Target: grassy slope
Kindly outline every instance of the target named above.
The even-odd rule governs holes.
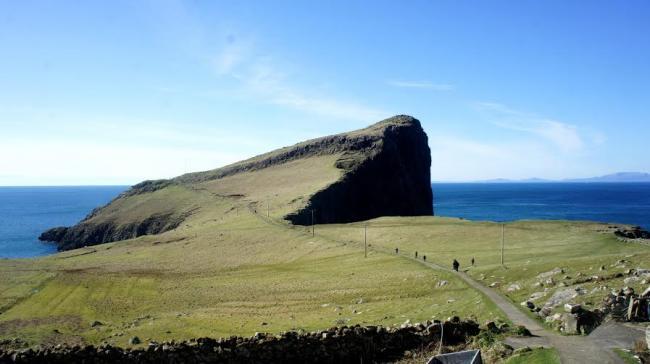
[[[505,224],[505,269],[500,265],[501,225],[489,222],[474,222],[450,218],[412,217],[408,218],[388,217],[370,221],[368,225],[368,237],[370,244],[389,250],[399,247],[402,252],[418,252],[420,256],[427,255],[427,260],[450,267],[454,258],[459,260],[462,269],[467,269],[469,274],[488,285],[497,282],[497,288],[516,302],[524,301],[534,292],[546,291],[546,296],[535,302],[542,303],[557,289],[566,289],[557,285],[561,280],[574,287],[581,286],[590,292],[571,300],[592,307],[598,304],[609,290],[629,285],[638,290],[645,288],[640,281],[624,283],[622,278],[605,281],[572,285],[579,276],[608,275],[638,267],[650,268],[650,246],[634,243],[624,243],[616,239],[612,233],[607,231],[607,225],[583,222],[551,221],[523,221]],[[360,241],[363,237],[362,223],[324,226],[320,230],[323,235],[345,241]],[[552,270],[557,267],[563,268],[566,273],[553,276],[556,284],[544,287],[534,287],[533,284],[539,281],[538,274]],[[508,293],[508,287],[514,283],[519,284],[520,290]],[[624,265],[615,266],[616,262],[622,259],[628,260]],[[473,256],[476,260],[476,267],[468,267]],[[606,271],[599,270],[604,264]]]
[[[553,349],[548,349],[541,348],[509,357],[505,364],[560,364],[560,359],[558,353]]]
[[[622,349],[614,349],[614,352],[622,359],[624,363],[629,364],[639,364],[640,362],[638,358],[633,355],[630,351]]]
[[[451,315],[474,316],[480,321],[499,317],[500,313],[477,293],[452,276],[431,270],[403,258],[372,251],[367,259],[362,258],[363,224],[317,226],[314,239],[306,227],[291,227],[279,222],[278,215],[267,221],[243,198],[219,197],[208,191],[200,189],[187,192],[203,209],[176,230],[164,234],[70,251],[41,259],[0,262],[0,297],[5,308],[0,316],[0,338],[21,337],[32,343],[83,342],[99,343],[105,341],[122,345],[133,335],[157,340],[203,336],[249,335],[257,331],[277,332],[292,329],[312,330],[339,324],[399,324],[408,319],[414,322],[434,317],[443,318]],[[416,250],[443,265],[456,256],[464,264],[473,253],[480,265],[469,270],[474,276],[487,275],[486,283],[501,280],[522,282],[555,266],[592,267],[630,255],[639,263],[648,261],[648,249],[640,245],[623,244],[598,230],[594,224],[555,222],[523,222],[508,225],[507,271],[498,266],[499,227],[494,224],[431,217],[427,218],[381,218],[369,222],[368,237],[374,248]],[[105,324],[97,328],[89,327],[95,319]],[[449,284],[438,288],[440,280],[447,280]]]
[[[201,207],[176,230],[162,234],[74,250],[39,259],[0,261],[0,302],[3,308],[0,317],[0,338],[20,337],[33,344],[68,342],[100,343],[104,341],[125,346],[129,337],[136,335],[143,339],[165,340],[207,336],[250,335],[257,331],[311,330],[346,324],[400,324],[407,320],[414,322],[432,318],[444,318],[456,314],[463,316],[475,315],[480,320],[500,317],[501,313],[462,282],[447,274],[433,271],[404,259],[372,252],[366,260],[358,246],[338,243],[317,236],[312,238],[306,227],[291,227],[277,221],[298,198],[320,187],[330,178],[337,178],[339,171],[322,161],[333,162],[331,156],[318,161],[297,161],[290,169],[274,168],[225,178],[220,185],[210,182],[186,187],[174,186],[145,195],[139,195],[124,202],[126,214],[139,210],[125,205],[168,208],[164,201],[180,201],[183,208]],[[269,196],[271,220],[265,220],[266,208],[258,206]],[[264,185],[292,186],[265,191]],[[305,173],[293,178],[291,168],[298,168]],[[436,287],[441,279],[450,282],[443,287]],[[90,327],[94,320],[102,322],[102,326]],[[287,178],[298,179],[290,185]]]
[[[0,260],[0,339],[18,336],[36,343],[78,342],[127,344],[128,337],[135,335],[156,340],[202,336],[248,335],[258,331],[325,328],[337,324],[400,324],[408,319],[414,322],[434,317],[445,318],[451,315],[476,316],[479,321],[500,317],[501,313],[454,276],[431,270],[404,258],[373,252],[363,259],[363,224],[316,226],[317,236],[312,238],[306,227],[289,227],[279,219],[304,204],[309,195],[338,179],[342,172],[333,166],[339,155],[321,155],[210,181],[170,186],[152,193],[133,196],[106,210],[97,219],[121,219],[125,222],[144,217],[150,212],[194,212],[181,226],[167,233],[70,251],[35,260]],[[465,266],[473,255],[479,265],[468,272],[476,277],[486,276],[485,282],[520,282],[522,290],[509,294],[518,302],[533,292],[534,276],[557,266],[567,268],[568,275],[597,273],[599,265],[621,271],[609,265],[627,256],[629,267],[650,263],[649,249],[645,246],[620,243],[596,224],[557,222],[520,222],[507,225],[506,270],[499,266],[500,227],[496,224],[430,217],[414,218],[383,218],[369,221],[368,239],[373,246],[389,251],[395,248],[427,255],[429,259],[448,266],[455,257]],[[104,325],[92,328],[90,322],[100,320]],[[438,288],[443,279],[450,283]],[[266,220],[267,206],[271,219]]]

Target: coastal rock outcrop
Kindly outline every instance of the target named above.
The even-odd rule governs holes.
[[[621,228],[617,229],[614,233],[618,236],[622,238],[631,239],[650,239],[650,232],[647,231],[638,226],[627,229]]]
[[[68,250],[86,246],[134,238],[139,236],[156,234],[171,230],[175,228],[183,222],[187,214],[183,214],[176,216],[170,213],[166,214],[154,214],[142,220],[134,221],[124,224],[118,224],[112,221],[98,223],[94,223],[87,221],[95,215],[91,214],[88,218],[76,225],[71,227],[58,227],[45,231],[39,236],[39,240],[44,241],[53,241],[58,243],[58,250]]]
[[[404,115],[398,115],[360,130],[310,140],[210,171],[190,173],[168,180],[143,181],[124,192],[107,205],[92,211],[84,220],[72,227],[57,227],[44,232],[39,239],[56,242],[60,250],[64,250],[161,233],[177,228],[190,216],[204,206],[206,198],[194,198],[204,191],[220,198],[236,198],[256,211],[259,204],[267,205],[269,196],[274,196],[276,203],[285,206],[282,218],[296,225],[310,225],[313,221],[317,223],[342,223],[365,220],[382,216],[406,216],[433,215],[433,198],[430,181],[431,156],[427,136],[417,119]],[[298,183],[306,178],[310,179],[294,191],[286,184]],[[305,168],[312,168],[314,163],[323,165],[311,172],[305,172]],[[266,195],[262,196],[258,189],[264,189]],[[273,179],[279,172],[283,178]]]
[[[294,224],[303,225],[311,224],[311,215],[313,210],[315,223],[341,223],[364,220],[382,216],[398,216],[433,215],[433,199],[430,181],[431,156],[427,136],[416,119],[404,115],[384,124],[380,132],[371,137],[363,134],[356,138],[345,138],[345,142],[355,150],[365,149],[368,157],[361,160],[343,157],[337,161],[337,167],[349,170],[340,180],[313,195],[306,207],[285,217]]]

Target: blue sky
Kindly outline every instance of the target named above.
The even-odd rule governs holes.
[[[232,1],[0,1],[0,185],[129,184],[148,179],[171,177],[189,171],[210,169],[309,138],[360,128],[395,114],[411,114],[422,121],[432,150],[432,179],[443,181],[534,177],[555,178],[592,176],[619,171],[650,171],[648,139],[650,135],[650,3],[646,1]]]

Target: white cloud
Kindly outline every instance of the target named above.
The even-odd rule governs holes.
[[[535,115],[519,111],[508,107],[502,104],[489,102],[480,102],[475,104],[479,109],[490,114],[490,119],[493,124],[506,129],[532,134],[550,142],[565,152],[574,152],[582,150],[585,145],[583,138],[576,126],[558,121],[539,117]]]
[[[287,107],[292,109],[334,118],[360,121],[365,123],[374,122],[393,115],[389,112],[368,106],[356,102],[343,100],[333,97],[305,91],[292,85],[288,75],[283,67],[279,67],[272,57],[257,53],[252,42],[248,41],[241,44],[236,42],[226,45],[214,58],[215,70],[218,76],[229,76],[239,80],[250,95],[261,100],[266,103]]]
[[[227,89],[228,94],[237,94],[249,98],[251,102],[265,103],[327,117],[370,123],[392,115],[393,113],[352,100],[336,97],[328,93],[313,91],[313,87],[300,87],[288,74],[294,67],[278,60],[266,52],[262,42],[258,42],[255,37],[244,31],[238,31],[237,27],[227,22],[217,25],[205,26],[198,15],[198,9],[192,5],[181,1],[174,0],[159,4],[155,2],[151,4],[151,11],[158,14],[160,18],[160,33],[164,35],[182,51],[190,54],[208,65],[217,77],[230,77],[241,82],[241,89]],[[209,37],[211,27],[214,34]],[[215,36],[217,45],[215,50]]]
[[[387,84],[395,87],[408,88],[426,89],[438,91],[450,91],[456,88],[452,85],[448,84],[439,84],[426,81],[405,81],[393,80],[387,82]]]
[[[28,184],[35,185],[76,184],[132,184],[147,179],[170,178],[187,172],[210,169],[244,159],[242,155],[198,149],[127,145],[117,145],[112,142],[87,142],[76,139],[66,140],[16,140],[0,144],[0,154],[14,157],[0,159],[0,170],[4,171],[0,179],[0,185]]]

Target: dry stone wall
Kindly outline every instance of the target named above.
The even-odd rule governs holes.
[[[362,363],[385,362],[400,358],[405,351],[420,349],[439,342],[441,325],[444,325],[444,345],[454,345],[465,343],[468,338],[479,333],[479,325],[472,321],[462,322],[457,318],[442,324],[435,322],[428,322],[391,329],[379,326],[333,328],[328,330],[302,334],[290,332],[279,335],[257,334],[251,338],[235,337],[223,339],[204,338],[182,342],[149,343],[146,348],[126,349],[109,346],[82,346],[67,347],[63,346],[15,351],[0,351],[0,364],[11,363],[152,363],[290,363]]]

